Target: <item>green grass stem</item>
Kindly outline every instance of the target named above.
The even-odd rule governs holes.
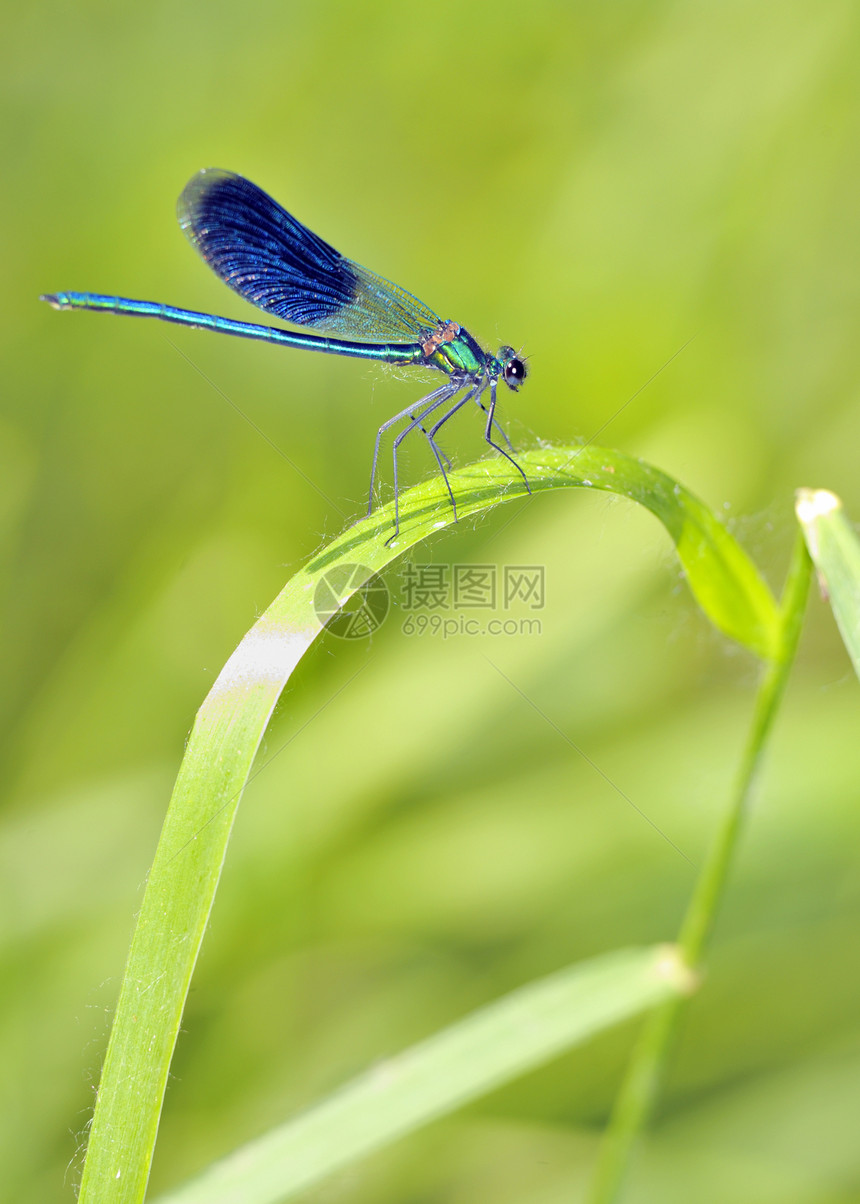
[[[781,605],[782,633],[776,655],[765,665],[757,694],[750,730],[728,804],[700,875],[682,925],[678,945],[685,963],[692,976],[698,974],[725,890],[739,841],[755,778],[788,678],[799,639],[812,565],[799,533],[794,549]],[[646,1020],[635,1047],[602,1143],[588,1204],[610,1204],[618,1199],[637,1141],[653,1112],[685,1000],[677,997],[657,1007]]]

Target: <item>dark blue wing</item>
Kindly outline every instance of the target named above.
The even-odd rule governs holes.
[[[431,310],[406,291],[350,261],[298,221],[262,190],[241,176],[216,169],[205,169],[192,178],[178,200],[179,223],[206,262],[227,285],[263,310],[293,324],[372,341],[416,341],[441,323]]]

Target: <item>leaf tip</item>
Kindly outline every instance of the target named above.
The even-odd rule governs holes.
[[[672,944],[666,944],[658,947],[655,965],[655,971],[657,976],[667,981],[678,994],[686,996],[692,995],[697,990],[701,980],[701,976],[689,966],[683,957],[679,946]]]
[[[842,505],[841,500],[829,490],[801,488],[797,490],[795,507],[798,520],[805,526],[837,510],[841,509]]]

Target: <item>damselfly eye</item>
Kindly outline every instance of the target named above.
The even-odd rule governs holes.
[[[505,362],[503,370],[503,374],[505,382],[512,390],[516,391],[526,378],[527,374],[527,370],[524,362],[516,357],[512,357]]]

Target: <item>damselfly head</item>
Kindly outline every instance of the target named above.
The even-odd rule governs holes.
[[[516,391],[525,380],[527,376],[527,370],[525,362],[520,358],[510,346],[502,346],[499,351],[499,359],[502,365],[502,375],[505,382],[512,391]]]

